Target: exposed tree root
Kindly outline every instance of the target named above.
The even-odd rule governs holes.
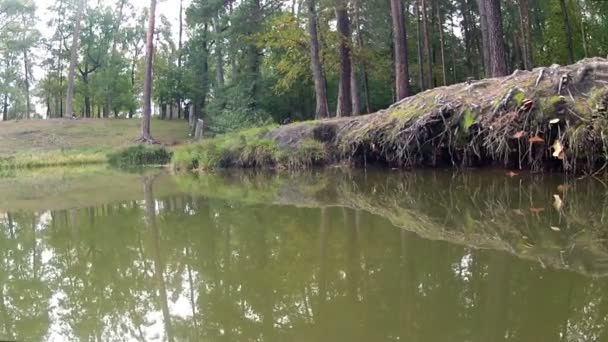
[[[340,118],[284,125],[262,133],[257,138],[276,148],[278,154],[294,154],[307,142],[314,141],[321,144],[329,157],[322,159],[327,163],[369,164],[374,163],[400,168],[427,167],[476,167],[492,165],[537,171],[560,171],[579,174],[594,174],[608,162],[608,71],[608,60],[594,57],[569,66],[562,67],[555,65],[530,71],[520,71],[509,76],[470,82],[432,89],[405,99],[378,113],[361,116]],[[255,167],[274,167],[262,161],[251,164]],[[219,159],[232,159],[230,154]],[[240,163],[227,164],[236,166]]]
[[[144,144],[151,145],[160,145],[160,142],[151,137],[146,137],[142,136],[134,140],[134,143]]]

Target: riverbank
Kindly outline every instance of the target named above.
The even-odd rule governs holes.
[[[102,164],[108,162],[108,155],[124,148],[135,145],[133,141],[139,134],[140,120],[110,119],[101,120],[95,119],[51,119],[49,120],[27,120],[0,122],[0,169],[30,168],[39,167]],[[152,120],[152,131],[155,137],[166,146],[174,146],[182,144],[188,140],[188,134],[187,123],[181,120],[170,121]]]
[[[429,90],[403,100],[380,112],[362,116],[331,119],[252,129],[234,134],[218,137],[175,149],[173,164],[175,169],[248,168],[286,168],[297,169],[324,165],[345,164],[356,166],[372,164],[400,168],[431,167],[478,167],[491,166],[538,171],[563,171],[571,173],[590,173],[605,168],[608,142],[608,60],[594,57],[569,66],[554,66],[526,71],[517,71],[510,76],[480,80]]]

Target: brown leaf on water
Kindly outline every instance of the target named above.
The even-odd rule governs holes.
[[[545,208],[538,208],[532,207],[528,210],[531,210],[529,211],[535,214],[539,214],[545,211]]]
[[[558,227],[552,226],[550,228],[554,231],[558,231],[558,232],[562,230]]]
[[[538,143],[544,143],[545,141],[544,139],[536,135],[536,136],[530,138],[529,141],[529,142],[533,144]]]
[[[511,171],[505,174],[509,177],[514,177],[519,175],[518,173]]]
[[[558,194],[555,194],[553,195],[554,199],[553,206],[556,210],[560,211],[561,210],[563,206],[563,202],[561,198]]]
[[[526,134],[526,132],[524,131],[520,131],[516,133],[511,137],[514,139],[519,139],[523,138]]]

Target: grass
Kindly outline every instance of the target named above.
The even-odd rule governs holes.
[[[28,168],[48,166],[60,166],[108,163],[108,155],[129,147],[133,145],[133,140],[139,136],[140,120],[110,119],[103,120],[93,119],[67,120],[60,119],[28,120],[0,122],[0,168]],[[151,128],[154,138],[166,145],[170,146],[179,145],[187,141],[188,137],[187,122],[179,120],[169,121],[153,120]]]
[[[149,165],[165,165],[170,162],[172,154],[163,147],[146,147],[142,145],[137,145],[126,148],[119,151],[108,154],[108,161],[110,165],[121,167],[129,167]]]
[[[172,161],[173,167],[178,170],[199,169],[212,169],[236,167],[249,168],[275,168],[298,169],[306,168],[316,165],[326,164],[329,158],[328,150],[323,142],[312,139],[304,139],[296,146],[282,146],[276,141],[266,136],[275,126],[255,128],[235,133],[223,135],[194,144],[187,145],[176,148]]]

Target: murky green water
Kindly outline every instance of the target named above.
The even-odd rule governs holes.
[[[557,176],[518,175],[511,178],[502,172],[350,172],[330,171],[292,175],[229,173],[198,176],[172,176],[164,173],[128,174],[105,170],[89,169],[65,171],[50,170],[0,179],[0,340],[103,341],[531,341],[606,341],[608,337],[608,217],[608,188],[598,180],[569,181]]]

